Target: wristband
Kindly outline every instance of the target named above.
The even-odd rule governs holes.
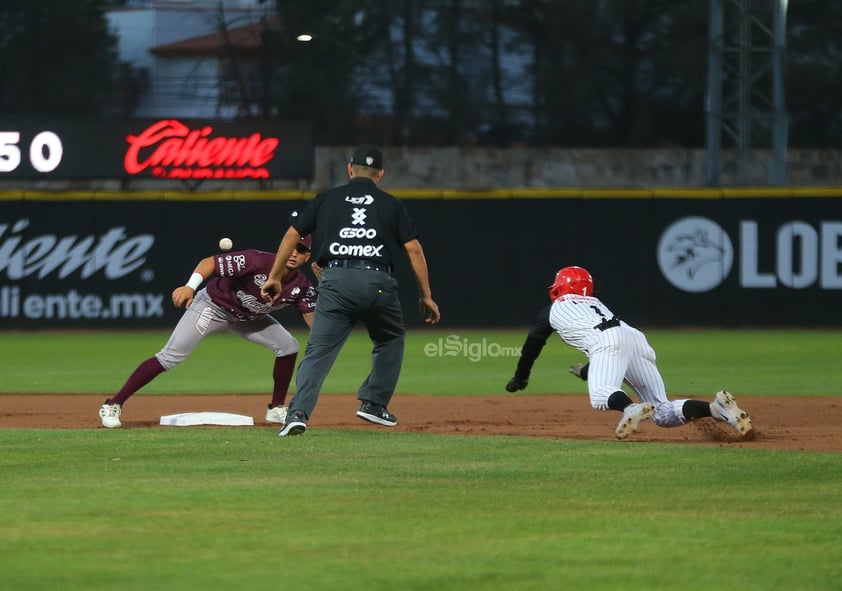
[[[194,272],[188,281],[185,285],[191,288],[195,291],[201,285],[205,278],[198,272]]]

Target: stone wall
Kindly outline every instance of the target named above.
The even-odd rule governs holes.
[[[448,148],[384,148],[384,187],[399,188],[452,188],[465,189],[591,187],[705,187],[706,150],[655,149],[623,150],[527,148],[493,149],[452,147]],[[791,186],[842,186],[842,151],[792,150],[788,155],[786,185]],[[316,172],[312,188],[318,189],[344,182],[345,166],[352,148],[320,147],[316,154]],[[722,186],[764,186],[770,184],[771,152],[759,152],[743,178],[737,178],[730,153],[723,153]]]
[[[668,187],[699,188],[705,186],[706,153],[704,149],[592,149],[518,148],[498,149],[475,147],[414,148],[389,147],[384,149],[385,169],[383,188],[429,188],[479,190],[506,188],[647,188]],[[134,180],[19,181],[0,180],[0,190],[154,190],[197,191],[299,189],[316,191],[345,182],[347,162],[353,147],[316,147],[314,178],[295,181],[205,181],[195,186],[176,181]],[[787,159],[787,186],[842,186],[842,150],[790,150]],[[770,151],[757,151],[747,173],[737,176],[731,153],[724,152],[720,186],[769,186],[772,157]]]

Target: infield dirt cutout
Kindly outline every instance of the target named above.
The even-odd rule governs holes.
[[[388,408],[400,419],[396,428],[378,427],[354,416],[359,404],[354,394],[323,394],[309,422],[310,429],[334,428],[460,435],[502,435],[534,437],[555,440],[604,440],[627,444],[651,442],[730,446],[758,449],[777,449],[842,452],[842,397],[737,396],[737,403],[750,414],[754,427],[753,437],[742,438],[726,425],[706,419],[673,429],[661,428],[646,420],[635,435],[621,442],[614,438],[613,431],[620,416],[617,412],[592,410],[585,395],[533,395],[520,393],[483,396],[439,396],[396,394]],[[93,394],[0,394],[0,428],[81,428],[102,429],[97,411],[107,396]],[[123,429],[160,428],[160,416],[177,413],[215,411],[249,415],[255,417],[255,426],[274,436],[280,426],[263,421],[269,395],[184,395],[174,396],[137,394],[124,404],[122,419]],[[187,428],[211,428],[240,429],[245,427],[223,427],[203,426]]]

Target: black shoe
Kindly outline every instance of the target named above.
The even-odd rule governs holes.
[[[384,406],[367,401],[362,401],[361,405],[356,414],[361,419],[377,424],[389,427],[394,427],[397,423],[397,417],[389,412]]]
[[[299,409],[288,413],[285,422],[284,427],[278,432],[279,437],[299,435],[305,432],[307,428],[307,418],[305,413]]]
[[[515,392],[520,390],[524,390],[528,384],[528,379],[522,379],[514,375],[507,384],[505,388],[508,392]]]

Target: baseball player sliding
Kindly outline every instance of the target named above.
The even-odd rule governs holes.
[[[717,393],[712,403],[692,399],[668,400],[664,383],[656,364],[656,355],[643,333],[621,320],[601,301],[593,295],[593,279],[588,271],[578,265],[560,269],[550,289],[551,306],[549,316],[550,324],[565,343],[583,352],[589,359],[587,365],[575,364],[569,369],[572,374],[587,381],[591,406],[598,410],[613,410],[622,412],[622,417],[615,430],[616,438],[623,439],[636,432],[641,421],[650,419],[660,427],[677,427],[695,419],[710,417],[728,424],[743,437],[753,430],[748,414],[738,407],[732,395],[724,390]],[[634,402],[622,388],[624,382],[632,389],[641,402]]]
[[[274,385],[272,398],[266,413],[266,422],[283,424],[286,417],[285,401],[299,350],[298,341],[269,313],[294,304],[308,325],[312,324],[316,302],[316,292],[308,278],[299,270],[311,257],[311,237],[301,239],[287,261],[283,275],[283,288],[278,298],[270,303],[260,296],[260,291],[274,263],[275,254],[257,250],[246,250],[222,253],[200,260],[187,284],[172,291],[172,302],[178,308],[187,307],[163,349],[139,365],[116,395],[105,401],[98,413],[105,428],[120,428],[122,407],[126,400],[160,374],[173,368],[185,360],[205,337],[224,330],[232,332],[247,340],[271,350],[275,357],[273,372]],[[212,277],[204,289],[197,291],[202,282]]]

